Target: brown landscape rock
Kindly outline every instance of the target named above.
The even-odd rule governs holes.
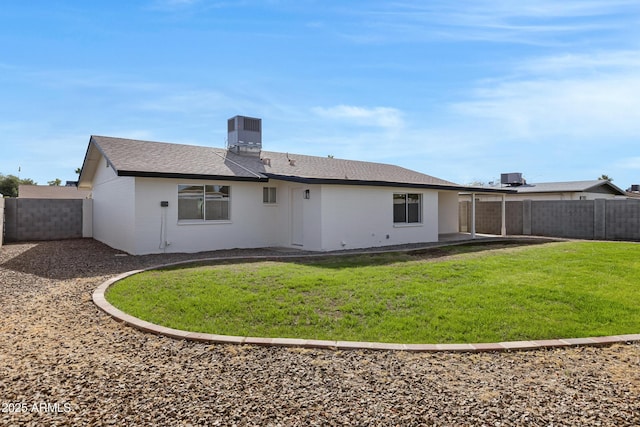
[[[92,240],[65,241],[4,245],[0,250],[0,425],[197,425],[278,426],[301,425],[477,425],[481,426],[640,425],[640,344],[634,343],[604,347],[581,347],[496,353],[420,353],[360,350],[344,351],[253,346],[213,345],[176,340],[144,333],[117,322],[94,306],[90,294],[104,280],[126,271],[214,254],[125,256]],[[230,255],[274,254],[266,250],[250,251],[226,251]]]

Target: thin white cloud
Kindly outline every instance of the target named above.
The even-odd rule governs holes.
[[[170,13],[185,13],[190,14],[196,12],[200,12],[212,9],[233,8],[243,7],[247,4],[246,0],[231,0],[227,1],[201,0],[152,0],[148,8],[151,10]]]
[[[358,9],[344,9],[341,13],[355,17],[338,30],[344,36],[354,41],[363,43],[395,41],[435,40],[442,39],[542,45],[564,45],[566,37],[584,34],[622,32],[636,24],[633,17],[637,15],[638,8],[636,0],[595,0],[591,1],[569,0],[560,2],[552,0],[525,0],[516,2],[509,0],[464,0],[453,2],[442,0],[427,2],[377,2]],[[595,36],[589,37],[592,44]]]
[[[402,113],[398,109],[386,107],[381,107],[369,108],[346,105],[339,105],[332,107],[314,107],[312,110],[315,114],[323,118],[328,119],[348,122],[366,126],[374,126],[383,128],[394,129],[402,127],[403,125]]]
[[[593,52],[588,54],[580,53],[565,53],[554,56],[531,58],[522,62],[515,67],[516,72],[536,75],[551,76],[560,74],[571,73],[571,75],[597,74],[601,75],[611,72],[621,72],[619,70],[634,71],[640,68],[640,50],[624,50],[620,51],[607,51]]]
[[[632,157],[622,158],[615,163],[615,168],[623,169],[640,170],[640,156],[636,156]],[[640,178],[638,181],[640,182]]]
[[[147,111],[166,112],[189,113],[217,110],[221,108],[230,108],[234,103],[232,97],[216,91],[203,91],[188,90],[184,91],[176,91],[172,93],[163,93],[159,96],[150,98],[135,104],[136,108]]]
[[[105,89],[127,91],[153,91],[161,89],[161,85],[129,75],[111,73],[113,74],[104,73],[95,70],[83,69],[50,69],[46,70],[25,70],[23,74],[24,78],[38,83],[49,88],[58,89]]]
[[[172,9],[186,7],[194,5],[200,2],[200,0],[154,0],[152,4],[154,9],[159,9],[170,10]]]
[[[554,56],[530,60],[516,67],[514,75],[502,80],[481,82],[468,99],[451,105],[452,111],[460,116],[488,120],[495,127],[512,137],[528,138],[534,140],[553,135],[559,137],[576,137],[590,139],[600,138],[604,141],[613,137],[628,137],[640,134],[640,76],[636,71],[640,63],[640,52],[623,51],[602,53]]]

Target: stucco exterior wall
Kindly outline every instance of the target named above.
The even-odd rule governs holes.
[[[458,192],[438,192],[438,233],[441,234],[457,233],[459,230],[459,211]]]
[[[85,198],[82,203],[82,238],[93,238],[93,200]]]
[[[276,205],[263,204],[263,186],[278,187],[273,183],[161,179],[143,178],[136,178],[135,189],[136,196],[135,207],[135,254],[142,254],[165,252],[197,252],[221,249],[262,247],[280,245],[286,241],[286,228],[283,232],[278,226],[278,218],[287,202],[280,197],[286,191],[278,191],[279,200]],[[178,188],[179,184],[200,185],[230,185],[230,221],[179,221],[178,216]],[[161,207],[162,201],[168,201],[168,207]]]
[[[291,221],[295,221],[295,215],[301,215],[302,227],[302,245],[298,247],[306,250],[321,251],[323,234],[322,211],[325,201],[325,193],[322,186],[318,185],[306,185],[295,183],[288,184],[291,190],[287,192],[290,198],[290,208],[289,213]],[[296,227],[291,223],[288,228],[289,240],[286,246],[297,243],[300,243],[300,239],[294,239],[295,231],[292,229]],[[309,198],[305,200],[304,195],[306,190],[309,190]],[[294,205],[300,206],[301,211],[296,211]],[[298,202],[300,197],[302,197],[302,201]]]
[[[437,191],[387,187],[342,186],[322,185],[321,246],[320,250],[326,251],[331,250],[373,247],[407,243],[430,242],[438,240],[438,195]],[[422,193],[422,223],[401,225],[393,223],[393,193]],[[455,219],[457,228],[457,215]]]
[[[135,230],[134,226],[135,186],[135,179],[131,177],[118,177],[111,167],[107,167],[105,160],[101,159],[94,178],[92,191],[93,205],[93,237],[97,240],[117,249],[130,253],[135,253]]]
[[[267,182],[205,181],[199,180],[115,177],[111,168],[98,167],[99,172],[93,188],[94,237],[111,246],[133,254],[145,254],[167,252],[197,252],[222,249],[282,246],[318,251],[371,247],[408,243],[437,241],[439,230],[457,231],[457,199],[455,193],[441,194],[434,190],[423,190],[402,188],[330,185],[310,185],[274,180]],[[178,188],[179,184],[198,185],[230,185],[230,219],[226,221],[179,221],[178,216]],[[422,193],[422,224],[393,224],[393,193]],[[263,187],[277,187],[277,204],[263,204]],[[294,232],[294,223],[297,215],[299,228]],[[305,190],[309,190],[309,198],[304,198]],[[443,216],[452,220],[438,221]],[[161,202],[167,202],[169,206],[162,206]],[[439,210],[439,202],[445,203]]]

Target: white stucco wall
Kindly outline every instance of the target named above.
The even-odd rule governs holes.
[[[459,232],[459,211],[458,192],[438,192],[438,230],[439,234],[455,233]]]
[[[289,197],[289,214],[288,237],[287,246],[301,242],[298,240],[294,239],[294,234],[292,221],[296,214],[301,215],[302,227],[302,244],[300,248],[307,250],[319,251],[322,250],[323,227],[322,220],[322,209],[324,201],[324,193],[321,185],[308,185],[296,183],[288,183],[284,184],[290,189],[287,193]],[[292,206],[295,202],[294,198],[303,198],[298,206],[303,210],[297,214]],[[305,190],[309,190],[309,198],[305,200],[304,195]]]
[[[130,253],[135,253],[135,230],[134,226],[135,186],[135,179],[131,177],[118,177],[111,167],[107,167],[105,160],[101,159],[96,171],[91,192],[93,200],[93,238],[117,249]]]
[[[196,252],[221,249],[283,246],[315,251],[373,247],[398,244],[437,241],[439,229],[439,196],[437,191],[382,187],[323,185],[307,185],[274,180],[267,183],[220,181],[201,181],[137,178],[135,188],[136,199],[135,208],[135,248],[133,253],[140,254],[163,252]],[[179,222],[177,216],[177,184],[212,184],[231,185],[231,221],[192,223]],[[423,222],[419,224],[398,225],[393,223],[393,196],[395,192],[422,193]],[[293,245],[292,226],[292,197],[301,197],[308,188],[310,196],[297,205],[302,216],[302,245]],[[262,190],[264,186],[277,187],[278,204],[272,205],[262,203]],[[457,228],[457,195],[445,196],[447,214],[455,208],[454,221]],[[166,209],[160,206],[160,201],[168,201],[170,205]]]
[[[439,232],[457,232],[457,194],[431,190],[383,187],[328,185],[309,185],[272,180],[267,183],[149,178],[116,177],[111,169],[102,164],[98,169],[93,189],[94,237],[110,246],[135,254],[170,252],[185,252],[189,253],[222,249],[283,246],[319,251],[373,247],[399,244],[437,241]],[[230,221],[185,222],[178,220],[178,184],[203,185],[230,185]],[[393,224],[393,197],[394,193],[422,193],[422,224]],[[302,233],[301,247],[292,245],[293,195],[302,198],[308,188],[310,198],[301,200],[296,206],[300,209]],[[263,204],[263,187],[277,187],[277,204]],[[161,201],[168,201],[168,207],[161,207]]]
[[[287,241],[286,230],[282,230],[279,219],[280,213],[286,206],[286,198],[281,197],[284,191],[278,191],[278,205],[263,204],[263,186],[278,186],[272,183],[160,179],[146,178],[136,178],[135,191],[136,195],[135,210],[135,254],[142,254],[165,252],[197,252],[221,249],[262,247],[280,245]],[[201,185],[230,185],[230,221],[213,221],[191,222],[178,220],[178,184]],[[160,201],[168,201],[169,207],[161,207]]]
[[[83,217],[82,224],[82,234],[83,238],[89,238],[93,237],[93,199],[84,198],[83,201],[82,213]]]
[[[407,243],[430,242],[438,240],[438,192],[430,190],[385,187],[322,185],[321,245],[320,250],[331,250],[373,247]],[[393,193],[422,193],[422,224],[393,224]]]

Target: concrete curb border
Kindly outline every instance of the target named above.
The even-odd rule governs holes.
[[[175,339],[181,339],[206,343],[293,347],[319,349],[344,350],[384,350],[418,352],[495,352],[544,349],[583,346],[603,346],[640,341],[640,334],[631,334],[597,337],[504,342],[496,343],[452,344],[410,344],[346,341],[314,340],[308,339],[248,337],[211,334],[192,332],[165,327],[148,322],[125,313],[110,304],[104,296],[110,286],[125,278],[145,271],[185,264],[202,263],[217,261],[253,261],[279,259],[294,259],[320,257],[328,254],[320,255],[295,255],[236,257],[224,257],[184,261],[151,267],[146,269],[134,270],[121,274],[102,283],[92,294],[92,299],[96,306],[116,320],[139,330]]]

